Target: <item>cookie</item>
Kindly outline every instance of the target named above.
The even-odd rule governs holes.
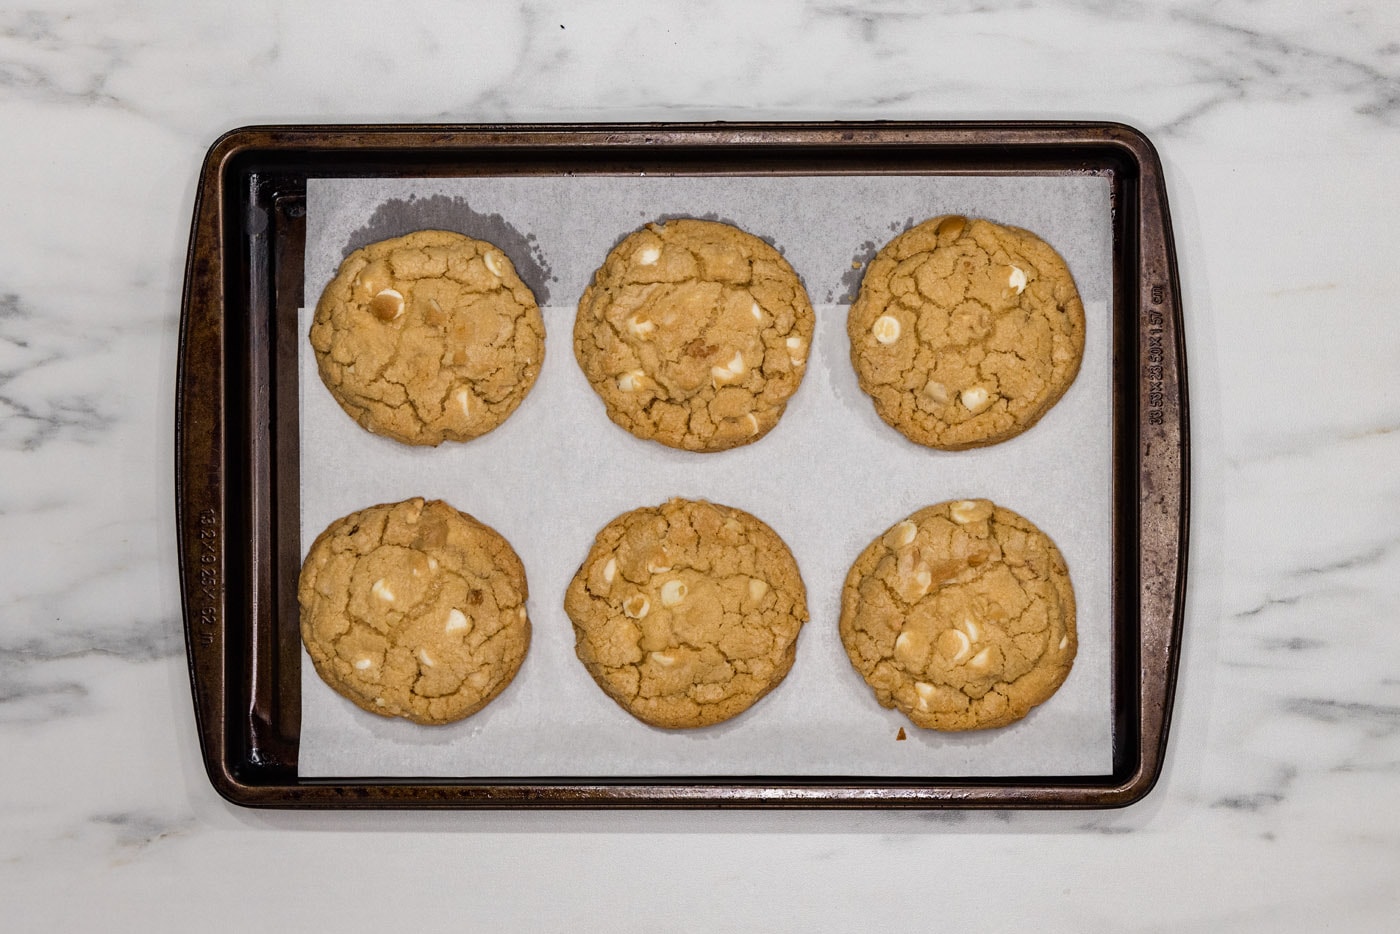
[[[333,522],[311,545],[298,582],[302,639],[319,675],[328,685],[365,710],[425,724],[441,724],[463,719],[484,707],[512,681],[527,651],[531,630],[526,610],[527,586],[523,565],[509,544],[496,531],[443,502],[418,499],[373,506]]]
[[[851,358],[862,388],[872,399],[880,417],[911,440],[938,449],[957,450],[999,443],[1031,428],[1061,397],[1078,374],[1085,341],[1084,310],[1073,279],[1061,256],[1031,231],[958,216],[942,216],[926,221],[891,240],[870,263],[848,318]]]
[[[574,331],[574,347],[579,364],[614,422],[638,437],[689,451],[718,451],[754,442],[773,429],[802,379],[814,329],[814,313],[800,279],[775,248],[756,237],[727,224],[685,218],[647,226],[627,236],[609,254],[580,300]]]
[[[660,507],[636,509],[619,516],[605,526],[567,589],[564,607],[574,624],[577,655],[602,689],[627,711],[648,724],[669,728],[700,727],[725,721],[747,709],[781,682],[793,664],[799,632],[808,617],[804,587],[796,563],[781,538],[760,520],[743,511],[703,501],[673,499]]]
[[[920,510],[883,533],[864,550],[850,570],[843,589],[839,632],[851,663],[872,688],[881,706],[897,708],[919,727],[950,731],[995,728],[1017,721],[1059,689],[1071,668],[1077,649],[1074,595],[1066,563],[1053,542],[1026,519],[987,500],[943,502]]]
[[[368,245],[349,254],[320,298],[309,334],[322,380],[343,409],[365,429],[411,445],[438,445],[444,440],[467,441],[493,430],[519,406],[537,378],[544,356],[544,324],[534,297],[503,252],[489,243],[451,232],[426,230]]]

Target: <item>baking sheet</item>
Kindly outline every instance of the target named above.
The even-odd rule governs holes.
[[[1095,176],[923,176],[649,177],[634,175],[427,179],[309,179],[307,205],[306,291],[299,329],[302,554],[332,520],[368,505],[419,496],[443,499],[500,530],[522,557],[530,586],[531,649],[514,683],[486,709],[457,724],[428,728],[363,712],[324,685],[303,655],[300,776],[533,777],[811,776],[952,777],[1103,775],[1112,771],[1110,325],[1112,254],[1109,181]],[[1029,433],[986,449],[946,454],[914,445],[880,421],[849,365],[844,321],[866,257],[908,225],[943,212],[982,216],[1034,230],[1058,249],[1072,270],[1085,305],[1088,339],[1080,375],[1062,400]],[[641,441],[613,425],[573,359],[571,339],[576,300],[609,249],[624,235],[647,221],[670,216],[705,216],[732,222],[776,244],[803,279],[817,313],[806,377],[776,429],[757,444],[703,456]],[[1079,655],[1058,694],[1010,727],[962,735],[917,730],[898,712],[882,709],[844,654],[837,631],[840,589],[852,561],[875,535],[924,504],[986,496],[1029,517],[1055,540],[1069,564],[1078,604]],[[806,582],[811,619],[801,634],[795,666],[782,684],[749,711],[726,723],[699,730],[665,731],[641,724],[607,698],[576,659],[562,595],[599,529],[618,513],[672,496],[703,498],[748,510],[772,526],[790,546]],[[442,227],[491,240],[508,253],[540,301],[547,330],[546,357],[538,382],[519,409],[496,431],[467,444],[415,449],[364,432],[341,411],[319,380],[308,340],[310,308],[346,253],[362,244],[428,227]]]

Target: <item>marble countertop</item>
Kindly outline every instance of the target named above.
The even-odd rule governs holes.
[[[643,930],[880,930],[903,924],[952,930],[1393,931],[1400,916],[1400,315],[1396,303],[1400,197],[1400,8],[1379,2],[987,0],[930,5],[909,2],[457,3],[358,4],[249,2],[221,12],[166,0],[57,0],[0,14],[0,659],[0,895],[9,930],[236,929],[279,922],[294,929]],[[248,811],[223,803],[204,777],[193,724],[180,621],[172,477],[175,368],[180,292],[198,164],[215,137],[236,125],[265,123],[829,119],[1119,119],[1147,132],[1164,158],[1180,263],[1190,372],[1194,483],[1186,641],[1165,773],[1147,800],[1115,812],[301,813]]]

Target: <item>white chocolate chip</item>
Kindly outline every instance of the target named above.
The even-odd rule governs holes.
[[[769,589],[769,585],[766,581],[756,578],[750,578],[748,585],[749,596],[756,601],[761,599],[765,596]]]
[[[745,418],[748,429],[748,434],[753,435],[758,433],[759,429],[759,421],[754,413],[748,413]]]
[[[677,660],[675,656],[667,653],[659,652],[652,652],[649,657],[662,667],[670,667],[674,665]]]
[[[961,402],[971,413],[976,414],[984,410],[989,404],[989,395],[986,389],[980,386],[974,386],[962,391],[960,395]]]
[[[646,338],[655,331],[656,326],[653,321],[634,315],[627,318],[627,326],[630,333],[639,338]]]
[[[645,595],[635,594],[624,601],[623,608],[625,615],[634,619],[641,619],[646,617],[650,608],[650,603],[648,599]]]
[[[648,572],[652,574],[664,573],[671,570],[671,565],[668,557],[663,550],[662,552],[648,559],[647,568]]]
[[[926,711],[929,709],[929,702],[934,696],[936,692],[933,685],[923,682],[915,682],[914,686],[918,697],[917,705],[919,710]]]
[[[402,315],[405,303],[403,295],[396,290],[389,288],[378,291],[371,300],[370,307],[373,314],[380,320],[386,322],[393,321]]]
[[[761,323],[763,319],[762,309],[758,303],[754,302],[751,307],[751,313],[756,321]]]
[[[894,645],[894,653],[896,657],[908,664],[916,665],[921,663],[923,650],[926,646],[922,644],[923,640],[908,631],[902,631],[897,638]]]
[[[923,666],[929,648],[927,636],[918,630],[905,630],[900,632],[895,642],[894,653],[895,658],[914,670]]]
[[[616,558],[610,557],[605,564],[602,571],[602,576],[605,583],[611,584],[615,578],[616,572]]]
[[[985,500],[966,500],[953,503],[950,509],[951,518],[958,524],[968,524],[988,518],[992,515],[992,506],[990,502]]]
[[[806,356],[806,348],[802,338],[795,336],[789,336],[785,342],[791,363],[795,366],[800,366],[805,362]]]
[[[726,384],[739,380],[747,371],[742,352],[736,352],[729,362],[723,366],[712,367],[711,371],[712,379],[717,386]]]
[[[385,281],[391,280],[391,274],[386,261],[379,260],[366,265],[356,276],[357,283],[364,289],[366,294],[372,295],[380,291]]]
[[[521,604],[516,610],[517,615],[520,620],[523,621],[527,619],[528,614],[525,606]]]
[[[433,667],[435,663],[432,657],[428,653],[426,649],[420,648],[417,654],[419,660],[425,667]]]
[[[503,276],[503,267],[501,263],[501,259],[496,253],[489,252],[484,255],[484,262],[486,266],[492,274],[498,277]]]
[[[973,643],[980,639],[980,628],[974,620],[969,617],[965,617],[961,623],[962,628]]]
[[[956,629],[945,630],[939,637],[943,653],[948,656],[952,663],[960,663],[971,652],[971,643],[967,635]]]
[[[646,266],[653,265],[658,261],[660,255],[660,251],[659,247],[649,246],[643,248],[636,253],[636,259],[638,264]]]
[[[1058,645],[1058,648],[1061,650],[1065,649],[1069,642],[1067,634],[1066,636],[1063,636]]]
[[[935,236],[954,238],[960,236],[967,226],[967,220],[964,216],[952,215],[944,218],[935,229]]]
[[[446,633],[467,629],[469,625],[467,617],[458,609],[454,607],[449,611],[444,629]]]
[[[365,670],[370,668],[373,664],[372,659],[365,657],[360,657],[355,660],[354,664],[354,668],[358,670]]]
[[[930,568],[925,564],[921,562],[918,566],[914,575],[914,579],[917,586],[917,594],[920,598],[927,593],[931,586],[932,580]]]
[[[454,394],[454,399],[464,416],[470,416],[471,412],[471,392],[464,387],[457,390]]]
[[[968,663],[968,667],[980,670],[984,669],[988,666],[990,659],[990,647],[983,649],[970,659]]]
[[[885,546],[895,549],[901,548],[913,542],[917,534],[917,525],[908,519],[897,524],[888,531],[884,537]]]
[[[688,592],[688,586],[681,580],[669,580],[662,586],[660,595],[663,606],[670,607],[676,606],[683,602]]]
[[[922,391],[923,396],[936,404],[942,405],[947,403],[950,397],[946,386],[942,383],[935,380],[929,380],[926,384]]]
[[[898,319],[889,315],[882,315],[872,324],[871,331],[877,341],[883,344],[891,344],[899,338],[902,328]]]
[[[918,550],[907,546],[898,550],[896,568],[899,576],[895,584],[899,597],[907,603],[916,603],[926,595],[932,583],[932,577],[929,565],[922,559]]]
[[[429,557],[428,560],[428,566],[430,570],[438,570],[439,564],[435,558]]]
[[[631,392],[641,387],[645,376],[643,370],[634,370],[624,373],[618,377],[616,385],[620,391],[627,392]]]
[[[385,580],[381,578],[376,580],[372,585],[371,592],[377,599],[387,603],[393,603],[395,600],[395,596]]]
[[[384,706],[386,701],[381,697],[376,697],[375,702],[376,706]]]
[[[1013,289],[1018,296],[1024,291],[1028,281],[1025,272],[1015,265],[1011,265],[1008,277],[1008,288]]]

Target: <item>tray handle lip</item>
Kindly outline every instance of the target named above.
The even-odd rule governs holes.
[[[1169,591],[1149,593],[1145,583],[1139,584],[1139,598],[1144,604],[1150,596],[1159,619],[1166,618],[1169,624],[1158,629],[1162,644],[1153,646],[1155,661],[1143,658],[1141,668],[1144,733],[1134,785],[1141,787],[1133,800],[1138,800],[1153,789],[1166,761],[1185,624],[1185,610],[1188,583],[1191,475],[1190,409],[1184,314],[1179,270],[1165,178],[1157,151],[1145,136],[1129,127],[1135,136],[1142,169],[1140,198],[1144,216],[1151,212],[1156,236],[1140,238],[1149,252],[1138,258],[1142,273],[1140,322],[1149,308],[1160,314],[1171,338],[1164,348],[1162,365],[1170,380],[1163,388],[1163,422],[1160,430],[1152,433],[1155,463],[1153,494],[1163,494],[1153,499],[1139,483],[1139,530],[1144,526],[1144,511],[1155,506],[1161,526],[1171,528],[1175,551],[1170,564]],[[1153,270],[1161,276],[1162,300],[1155,303],[1146,274]],[[1138,397],[1144,410],[1150,401],[1146,387],[1138,385]],[[1148,463],[1139,440],[1139,471]],[[1144,436],[1150,430],[1145,414],[1139,424]],[[1142,367],[1148,366],[1146,347],[1140,347]],[[1150,671],[1160,672],[1160,682],[1151,684]],[[1145,216],[1141,234],[1149,233]]]
[[[1124,782],[1108,786],[1089,783],[1048,786],[1027,785],[1028,793],[1020,795],[1004,785],[936,784],[907,786],[803,783],[766,778],[682,782],[642,781],[621,783],[584,779],[525,779],[456,784],[437,781],[315,780],[297,783],[252,784],[221,767],[209,771],[214,789],[231,804],[252,809],[511,809],[521,807],[609,809],[628,808],[669,809],[858,809],[1119,810],[1138,802],[1152,790],[1158,775],[1142,768]]]
[[[310,144],[342,150],[373,150],[405,144],[397,137],[417,137],[414,146],[454,150],[483,137],[498,145],[497,137],[514,137],[533,146],[548,145],[551,137],[566,137],[559,145],[576,145],[581,136],[592,143],[619,147],[681,145],[720,145],[781,146],[801,142],[810,144],[815,135],[839,133],[834,145],[881,145],[893,148],[920,144],[965,145],[967,134],[977,134],[985,145],[1034,143],[1053,146],[1100,145],[1118,149],[1138,164],[1154,166],[1160,176],[1160,159],[1153,143],[1143,131],[1125,122],[1113,120],[827,120],[805,121],[627,121],[578,124],[563,122],[509,123],[387,123],[245,124],[224,131],[211,143],[205,158],[205,171],[248,152],[296,149]],[[725,137],[760,132],[766,139],[731,140]],[[890,133],[911,133],[910,140],[890,139]],[[676,140],[655,140],[658,133],[676,134]],[[374,142],[364,141],[365,136],[384,138]]]
[[[224,171],[229,158],[249,144],[246,135],[233,131],[222,136],[204,157],[196,189],[182,290],[176,373],[174,475],[176,495],[175,514],[182,618],[195,722],[204,767],[213,786],[227,797],[237,784],[227,769],[226,742],[227,704],[221,690],[227,665],[226,652],[227,586],[222,535],[226,478],[222,424],[225,399],[225,363],[222,345],[226,313],[223,280],[225,267],[220,240]],[[199,518],[212,510],[219,521],[218,546],[211,565],[215,568],[214,599],[203,606],[211,611],[205,632],[196,632],[200,531]],[[195,450],[189,413],[196,407],[208,406],[216,416],[201,424],[216,435],[206,452]],[[215,400],[199,398],[196,373],[203,366],[208,382],[217,388]],[[196,473],[203,469],[205,487],[201,490]],[[213,359],[193,360],[197,350]],[[219,678],[201,677],[201,672],[219,674]]]

